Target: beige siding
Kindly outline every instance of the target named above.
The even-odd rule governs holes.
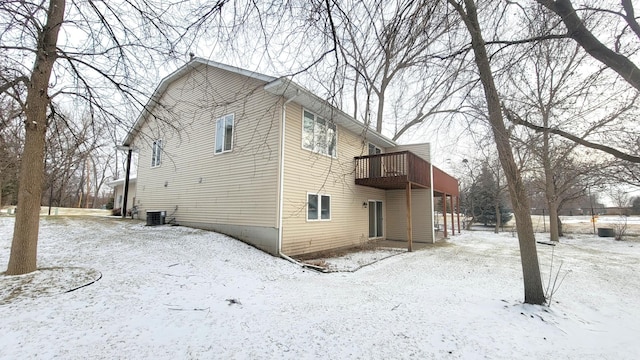
[[[124,201],[124,185],[118,185],[114,187],[114,209],[122,208]],[[134,205],[134,203],[136,196],[136,181],[131,182],[130,180],[128,191],[127,202],[127,209],[131,209]]]
[[[146,210],[166,210],[168,219],[175,218],[178,223],[244,225],[271,228],[277,228],[278,172],[278,156],[280,107],[278,98],[262,90],[262,82],[216,68],[200,66],[174,82],[167,88],[153,114],[162,121],[149,118],[136,138],[134,146],[139,150],[137,203],[143,217]],[[234,117],[233,148],[231,152],[214,155],[215,131],[215,119],[232,113]],[[158,167],[151,168],[151,150],[153,141],[158,138],[163,140],[162,164]]]
[[[339,126],[337,130],[337,159],[311,152],[302,148],[302,107],[294,102],[287,104],[285,164],[283,215],[283,236],[282,251],[289,256],[360,244],[368,241],[368,209],[362,205],[370,200],[381,200],[385,203],[385,191],[377,189],[355,185],[354,164],[354,157],[367,153],[367,143],[360,137]],[[318,193],[331,195],[331,221],[307,221],[307,193]]]
[[[433,209],[432,205],[433,199],[431,189],[412,189],[412,217],[413,241],[431,243],[434,241],[433,225]],[[387,215],[388,230],[387,239],[407,241],[406,213],[407,215],[406,194],[405,190],[393,190],[388,192],[387,197],[388,200]],[[391,152],[410,151],[430,163],[430,143],[423,143],[421,144],[400,145],[390,148],[386,148],[387,152]]]
[[[430,243],[434,242],[433,231],[432,198],[430,189],[412,189],[411,203],[412,209],[412,225],[413,233],[412,237],[414,242],[425,242]],[[387,239],[407,241],[407,213],[406,190],[387,190],[386,224],[388,224],[387,231]]]
[[[392,152],[409,151],[417,155],[426,161],[431,162],[430,151],[430,143],[423,143],[420,144],[399,145],[391,148],[387,148],[385,152]]]

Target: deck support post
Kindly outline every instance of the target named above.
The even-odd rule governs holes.
[[[457,203],[457,212],[456,210],[457,215],[458,231],[458,233],[461,233],[460,218],[460,196],[458,196],[456,197]]]
[[[412,242],[412,216],[411,193],[411,182],[407,182],[406,187],[406,193],[407,215],[407,233],[408,247],[408,251],[411,252],[413,251]]]
[[[455,210],[454,203],[454,198],[452,194],[450,197],[451,219],[452,233],[452,236],[455,236],[455,229],[454,212],[454,208]]]
[[[444,237],[445,238],[449,237],[448,236],[447,219],[447,203],[446,205],[447,199],[447,194],[445,193],[443,193],[442,198],[443,218],[443,223],[444,221],[443,227],[444,233],[443,231]]]

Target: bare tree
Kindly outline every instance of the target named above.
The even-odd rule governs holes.
[[[448,0],[449,5],[457,12],[462,19],[471,39],[471,45],[485,95],[489,119],[497,149],[507,182],[516,220],[523,274],[525,297],[525,302],[532,304],[543,304],[545,300],[541,279],[535,239],[526,189],[512,151],[509,136],[504,120],[501,108],[500,99],[495,83],[484,39],[483,39],[476,5],[473,0],[465,0],[461,2],[454,0]]]
[[[24,114],[25,139],[19,178],[18,207],[7,274],[23,274],[36,270],[39,215],[44,179],[44,165],[47,134],[52,117],[64,103],[73,103],[72,108],[80,107],[96,121],[108,120],[111,126],[128,128],[127,108],[134,113],[139,111],[151,86],[145,88],[144,72],[156,69],[154,60],[171,55],[176,51],[176,42],[187,30],[177,32],[170,22],[180,18],[180,4],[160,6],[154,2],[142,0],[106,2],[68,2],[64,0],[41,0],[34,2],[11,0],[0,3],[1,52],[8,55],[0,81],[0,90],[21,107]],[[172,5],[177,11],[169,11]]]
[[[18,107],[10,101],[5,101],[3,96],[0,101],[0,207],[6,203],[15,204],[17,197],[17,176],[20,165],[20,155],[23,142],[23,133],[21,123],[22,117],[22,113]]]
[[[632,0],[622,0],[619,6],[608,4],[609,8],[584,5],[576,9],[570,0],[536,0],[557,16],[555,23],[551,23],[547,30],[557,38],[570,37],[586,51],[590,56],[604,64],[606,68],[613,70],[637,91],[640,90],[640,68],[630,59],[640,48],[640,27],[636,18]],[[595,140],[586,139],[570,131],[536,125],[521,118],[516,118],[517,123],[528,127],[539,132],[546,132],[564,137],[581,145],[608,153],[619,159],[634,163],[640,163],[640,157],[635,155],[629,150],[620,150],[620,141],[616,142],[619,146],[609,146]],[[586,20],[594,16],[599,16],[603,18],[595,28],[587,26]],[[636,125],[631,130],[637,134],[638,130]],[[607,39],[606,41],[599,40],[597,36]],[[625,26],[611,26],[621,23]]]
[[[352,85],[344,88],[353,90],[353,118],[362,119],[365,124],[372,123],[378,133],[384,130],[384,121],[390,117],[387,113],[390,104],[396,104],[393,120],[395,126],[393,138],[397,139],[409,129],[436,115],[455,112],[455,104],[451,102],[452,96],[467,84],[456,82],[459,68],[467,64],[453,57],[441,61],[442,53],[449,50],[444,46],[451,21],[457,21],[436,1],[410,1],[404,0],[393,4],[380,1],[367,1],[352,3],[332,14],[336,27],[338,52],[344,61],[348,78],[352,78]],[[364,103],[364,109],[359,108],[359,103]]]
[[[636,17],[633,2],[629,0],[622,0],[619,7],[604,8],[585,6],[576,10],[570,0],[536,0],[541,4],[557,15],[566,27],[567,35],[573,39],[593,57],[617,73],[640,92],[640,68],[629,59],[628,55],[635,53],[640,37],[640,26]],[[611,15],[609,19],[613,22],[604,22],[601,26],[611,30],[611,24],[623,20],[626,24],[619,32],[610,37],[612,44],[607,45],[599,40],[578,14],[583,13],[587,18],[590,14],[597,13]]]
[[[628,190],[620,186],[612,186],[609,192],[609,194],[614,203],[615,206],[618,207],[618,215],[629,215],[629,209],[632,203],[632,199],[629,194]]]
[[[617,86],[616,82],[603,74],[602,69],[594,68],[591,59],[580,46],[568,40],[561,40],[535,42],[525,49],[526,54],[506,72],[508,80],[502,89],[513,89],[512,93],[503,90],[503,106],[507,107],[506,116],[515,123],[524,122],[538,125],[545,129],[571,128],[574,133],[581,131],[580,139],[602,139],[603,133],[611,134],[613,130],[624,129],[629,120],[629,114],[637,97],[635,92],[629,93],[627,87]],[[545,130],[540,134],[523,132],[529,139],[525,141],[535,155],[541,174],[536,183],[542,184],[541,190],[545,193],[550,221],[550,239],[558,242],[561,231],[558,213],[562,204],[580,195],[587,187],[596,183],[598,169],[603,167],[602,162],[583,156],[584,151],[578,152],[578,144],[568,141]],[[528,22],[529,38],[542,37],[553,22],[549,13],[536,4],[526,14],[534,17],[524,17],[523,22]],[[612,109],[602,116],[603,109]]]

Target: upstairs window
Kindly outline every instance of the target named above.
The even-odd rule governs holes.
[[[336,125],[304,109],[303,114],[303,123],[302,146],[304,149],[332,157],[336,157]]]
[[[215,149],[215,154],[218,154],[231,151],[232,149],[232,145],[234,122],[234,114],[230,114],[222,117],[216,120]]]
[[[155,167],[160,166],[161,162],[162,146],[162,140],[158,139],[153,142],[152,148],[151,167]]]
[[[331,199],[330,195],[326,195],[314,194],[307,194],[308,199],[307,208],[307,220],[331,220]]]

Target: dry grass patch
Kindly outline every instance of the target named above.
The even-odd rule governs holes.
[[[19,301],[23,299],[34,298],[45,296],[52,296],[73,291],[98,281],[102,275],[99,271],[91,268],[73,267],[53,267],[49,268],[41,268],[34,272],[28,274],[11,276],[0,273],[0,305],[8,304]]]

